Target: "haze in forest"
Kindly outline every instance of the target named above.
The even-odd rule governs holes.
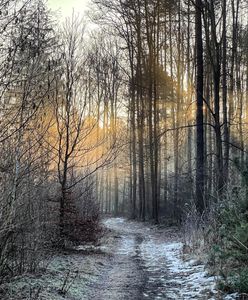
[[[132,299],[234,299],[248,297],[248,47],[248,0],[94,0],[88,1],[0,0],[0,254],[0,298],[6,300],[64,300],[98,299],[103,300]]]
[[[71,16],[73,10],[78,14],[83,15],[84,13],[88,8],[89,1],[87,0],[47,0],[47,2],[48,8],[49,8],[54,11],[59,11],[61,14],[62,18],[69,17]]]

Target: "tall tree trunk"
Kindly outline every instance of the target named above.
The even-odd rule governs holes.
[[[223,154],[224,162],[223,171],[224,179],[223,177],[224,184],[227,184],[228,180],[229,164],[229,127],[228,117],[227,102],[227,44],[226,23],[226,15],[227,9],[226,4],[226,0],[223,0],[223,51],[222,56],[223,62],[222,60],[223,78],[222,84],[223,104],[223,126],[224,130],[223,134],[224,138],[224,150]]]
[[[187,56],[186,61],[187,59],[187,91],[188,89],[187,98],[188,96],[187,102],[188,100],[187,106],[190,112],[191,110],[192,95],[191,90],[191,73],[190,52],[190,47],[191,49],[190,40],[190,2],[188,2],[187,13]],[[193,182],[192,177],[192,129],[191,124],[192,126],[191,114],[188,118],[188,122],[187,141],[187,155],[188,165],[187,169],[190,182],[191,183]]]
[[[196,141],[196,194],[196,206],[199,212],[202,214],[204,210],[204,137],[203,114],[203,52],[202,29],[202,0],[196,0],[195,15],[195,22],[196,44],[196,106],[197,104],[196,119],[197,132]]]
[[[132,111],[131,112],[131,128],[132,146],[132,173],[133,171],[132,178],[132,218],[136,219],[136,212],[137,192],[137,167],[136,148],[136,120],[135,122],[136,115],[136,111],[135,98],[132,99],[131,107]]]

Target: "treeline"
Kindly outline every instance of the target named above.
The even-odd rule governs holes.
[[[20,0],[13,1],[3,0],[0,4],[0,57],[1,61],[0,76],[0,183],[1,190],[0,203],[0,273],[1,279],[28,271],[35,271],[41,261],[51,254],[51,249],[62,248],[85,241],[95,242],[101,232],[99,213],[99,206],[96,187],[98,180],[97,171],[110,164],[116,156],[120,145],[118,137],[118,131],[114,131],[113,117],[107,118],[106,107],[111,106],[114,114],[115,101],[108,95],[115,95],[118,84],[118,76],[114,61],[110,61],[103,52],[93,36],[89,44],[89,36],[85,34],[85,25],[75,13],[61,27],[56,25],[57,19],[47,8],[43,0],[24,1]]]
[[[120,39],[119,46],[125,54],[120,63],[125,71],[127,92],[126,97],[128,120],[128,141],[126,149],[126,163],[119,158],[119,168],[127,171],[119,176],[119,193],[124,196],[115,210],[124,213],[133,218],[183,225],[186,241],[193,249],[208,250],[210,263],[224,278],[223,288],[230,290],[248,291],[247,281],[248,245],[247,149],[248,73],[248,46],[247,1],[237,0],[206,0],[186,1],[154,0],[122,1],[94,0],[96,11],[94,15],[94,21],[103,26],[110,36]]]
[[[206,209],[230,187],[240,186],[240,177],[232,161],[237,158],[244,167],[246,156],[246,136],[248,64],[247,59],[247,3],[243,1],[199,1],[195,3],[191,1],[117,1],[94,1],[98,8],[93,19],[106,28],[109,34],[121,40],[120,47],[125,54],[124,58],[119,62],[126,71],[126,85],[129,91],[128,105],[130,169],[129,196],[133,217],[144,219],[148,217],[158,221],[160,217],[168,216],[180,222],[186,204],[195,205],[200,214]]]

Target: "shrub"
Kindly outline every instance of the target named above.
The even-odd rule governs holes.
[[[218,288],[223,291],[229,293],[238,292],[241,294],[248,293],[248,269],[246,266],[245,268],[230,272],[225,280],[220,280],[218,284]]]
[[[248,173],[246,170],[247,166],[240,166],[236,160],[236,164],[240,173],[242,185],[232,187],[230,191],[226,193],[218,204],[217,212],[215,218],[215,222],[218,226],[213,229],[214,234],[213,244],[209,253],[209,261],[211,264],[218,272],[222,279],[219,284],[220,288],[225,291],[237,292],[244,293],[248,293],[248,191]]]
[[[90,183],[90,179],[89,177],[88,182],[86,180],[83,185],[77,187],[71,194],[68,200],[65,213],[65,229],[66,239],[76,245],[87,242],[96,243],[99,239],[102,233],[102,228],[100,222],[100,215],[99,206],[95,199],[93,187]]]

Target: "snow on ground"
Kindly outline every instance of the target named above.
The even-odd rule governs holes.
[[[171,229],[164,229],[160,230],[156,227],[148,227],[136,222],[128,222],[124,219],[120,218],[111,218],[105,221],[105,225],[109,228],[116,231],[122,238],[120,248],[118,249],[119,253],[128,255],[132,253],[142,269],[146,278],[146,282],[143,288],[143,299],[175,299],[179,300],[202,299],[216,300],[219,299],[232,300],[237,298],[237,294],[229,295],[225,297],[216,289],[216,284],[217,278],[209,275],[204,265],[195,259],[187,258],[183,253],[183,244],[180,240],[177,235],[171,234]],[[139,243],[134,246],[138,238]]]
[[[180,242],[167,242],[151,236],[141,244],[141,255],[148,272],[148,287],[151,282],[157,283],[157,294],[155,299],[181,299],[187,300],[194,299],[215,299],[214,297],[217,293],[215,286],[216,281],[214,277],[209,277],[203,265],[199,265],[195,260],[185,261],[183,260],[182,253],[183,244]],[[150,300],[151,294],[149,291],[144,294]]]
[[[218,278],[215,276],[210,276],[206,270],[206,266],[195,259],[186,259],[185,255],[183,255],[183,244],[180,242],[175,242],[164,245],[163,251],[166,253],[167,267],[169,270],[171,279],[165,283],[172,286],[168,288],[167,296],[172,299],[181,299],[185,300],[196,299],[207,299],[214,300],[218,299],[229,300],[233,300],[238,299],[238,293],[231,294],[226,296],[216,289],[216,283]]]
[[[204,265],[197,263],[197,261],[192,259],[188,261],[183,260],[182,252],[183,244],[181,243],[172,243],[167,245],[164,245],[163,250],[166,254],[167,266],[169,270],[171,279],[167,280],[167,285],[171,283],[171,287],[167,289],[169,298],[174,299],[182,299],[186,300],[195,299],[215,299],[220,296],[215,288],[216,282],[216,278],[208,275]]]
[[[0,300],[22,300],[26,299],[45,300],[156,300],[164,299],[169,300],[188,300],[192,299],[205,300],[215,300],[219,299],[230,300],[237,299],[237,295],[220,296],[215,288],[215,278],[208,275],[204,265],[195,260],[183,256],[183,244],[181,243],[175,228],[161,228],[147,224],[129,221],[122,218],[110,218],[103,221],[107,231],[99,246],[87,245],[81,245],[70,252],[54,255],[47,266],[41,270],[39,274],[27,274],[13,279],[10,283],[0,286]]]
[[[183,244],[179,241],[175,242],[173,238],[167,239],[170,233],[169,229],[158,230],[157,227],[150,228],[139,223],[135,222],[127,222],[121,218],[113,218],[105,221],[106,226],[122,236],[122,240],[118,252],[127,255],[132,253],[142,269],[146,278],[146,282],[143,289],[143,299],[176,299],[180,300],[201,299],[219,299],[218,293],[215,288],[216,280],[214,277],[209,277],[203,264],[198,264],[196,260],[184,261],[182,253]],[[139,243],[134,246],[138,238]]]
[[[224,298],[224,300],[229,300],[240,299],[238,293],[234,293],[232,294],[226,295]]]

